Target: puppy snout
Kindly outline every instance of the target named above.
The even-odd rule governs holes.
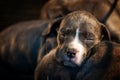
[[[77,52],[77,50],[76,49],[72,49],[68,48],[67,51],[67,56],[70,58],[74,58]]]

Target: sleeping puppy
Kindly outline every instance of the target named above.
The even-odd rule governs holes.
[[[86,59],[91,53],[91,49],[95,46],[100,43],[104,36],[103,35],[103,31],[107,33],[108,30],[106,29],[104,25],[99,22],[95,17],[88,12],[86,11],[76,11],[69,14],[63,18],[60,24],[60,26],[58,30],[57,41],[57,47],[53,49],[49,54],[44,57],[43,58],[40,63],[39,62],[35,71],[35,80],[71,80],[69,79],[74,80],[75,76],[78,71],[78,69],[82,66]],[[110,37],[108,32],[108,38]]]

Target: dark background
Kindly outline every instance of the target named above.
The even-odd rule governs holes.
[[[40,10],[43,5],[47,0],[0,0],[0,31],[4,30],[3,29],[7,28],[7,26],[11,25],[17,22],[28,20],[39,19],[40,17],[39,18],[40,14]]]

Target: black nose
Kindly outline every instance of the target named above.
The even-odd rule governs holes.
[[[75,49],[67,49],[67,56],[70,58],[74,58],[77,52],[77,50]]]

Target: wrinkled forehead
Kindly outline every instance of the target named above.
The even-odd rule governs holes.
[[[67,27],[72,28],[78,29],[76,28],[83,29],[99,29],[100,27],[99,28],[100,25],[97,19],[92,15],[90,13],[78,11],[79,12],[74,12],[66,16],[62,21],[60,26],[61,30],[63,28],[69,28]]]

